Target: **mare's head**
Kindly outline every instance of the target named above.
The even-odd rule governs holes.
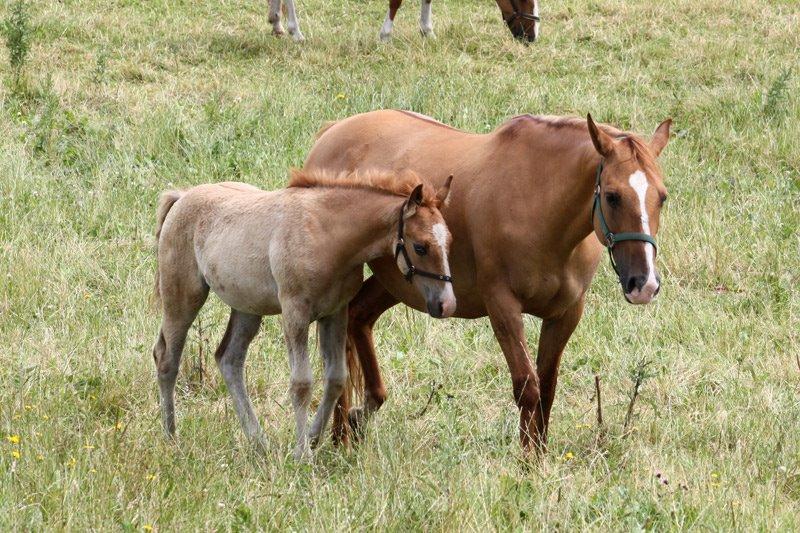
[[[612,135],[594,123],[588,115],[588,130],[595,148],[603,158],[599,180],[599,186],[593,218],[594,230],[601,242],[609,247],[626,300],[633,304],[647,304],[656,297],[660,289],[661,280],[655,265],[657,251],[653,239],[659,228],[659,215],[667,195],[656,159],[668,142],[671,120],[666,120],[659,125],[649,143],[632,134]]]
[[[456,301],[452,287],[448,257],[452,237],[440,211],[446,204],[449,193],[452,176],[450,176],[444,185],[434,194],[421,183],[415,187],[403,205],[396,237],[394,241],[395,258],[397,266],[406,278],[424,297],[428,313],[434,318],[447,318],[455,312]]]
[[[529,42],[535,41],[539,34],[539,0],[495,0],[501,11],[503,19],[515,38]]]

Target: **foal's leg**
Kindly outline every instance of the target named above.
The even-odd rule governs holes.
[[[435,37],[433,29],[432,19],[431,2],[433,0],[421,0],[420,27],[423,36],[428,37]]]
[[[300,29],[295,9],[294,0],[283,0],[287,13],[286,12],[287,20],[287,28],[290,35],[292,36],[293,40],[298,42],[305,40],[305,39]]]
[[[389,0],[389,7],[387,16],[380,30],[380,39],[383,41],[387,41],[391,39],[393,27],[393,23],[397,10],[401,7],[402,0]]]
[[[167,285],[171,282],[162,274],[162,286],[169,290],[162,290],[163,315],[161,328],[153,350],[153,355],[156,366],[160,392],[160,401],[164,431],[168,437],[173,437],[176,431],[175,420],[174,391],[181,358],[188,331],[207,297],[208,289],[199,281],[192,283],[188,276],[174,285]]]
[[[291,374],[290,395],[295,415],[297,438],[297,444],[294,457],[298,460],[309,460],[311,455],[306,429],[308,418],[308,408],[311,398],[311,390],[313,382],[313,374],[309,363],[307,346],[308,338],[308,314],[303,312],[301,307],[282,302],[283,315],[283,328],[289,354],[290,370]]]
[[[268,21],[274,26],[272,31],[273,35],[280,36],[284,34],[284,30],[280,20],[281,0],[270,0],[269,16]]]
[[[537,371],[540,383],[541,395],[541,400],[537,407],[534,415],[536,444],[542,447],[546,446],[550,413],[555,393],[560,361],[565,346],[574,331],[582,316],[584,304],[584,296],[577,303],[557,319],[543,321],[540,334],[537,361]]]
[[[249,441],[262,451],[267,448],[262,429],[253,410],[246,388],[244,378],[244,365],[249,345],[259,330],[262,317],[232,310],[228,325],[222,341],[215,354],[216,360],[232,399],[235,410],[243,430]]]
[[[520,439],[523,450],[528,451],[533,447],[534,440],[533,413],[539,403],[540,393],[538,377],[531,362],[525,338],[521,304],[505,285],[492,286],[484,295],[487,310],[493,330],[505,357],[511,374],[514,398],[520,411]]]
[[[335,404],[342,394],[347,377],[347,370],[345,358],[345,346],[347,323],[347,306],[344,306],[340,311],[333,315],[318,320],[320,349],[322,355],[324,367],[324,381],[323,396],[312,424],[310,432],[310,441],[312,447],[316,446],[329,420]]]

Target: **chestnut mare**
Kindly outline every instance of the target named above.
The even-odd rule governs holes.
[[[287,189],[267,192],[239,182],[198,186],[186,191],[168,191],[161,196],[157,215],[158,267],[155,286],[163,307],[163,322],[153,351],[160,388],[163,425],[168,437],[175,434],[174,388],[186,334],[211,289],[232,309],[227,329],[215,356],[244,432],[257,447],[265,448],[263,431],[255,415],[244,384],[244,364],[248,346],[258,332],[262,316],[281,313],[291,370],[290,394],[297,426],[296,458],[307,459],[321,435],[344,388],[347,375],[345,356],[347,305],[362,284],[364,263],[383,256],[398,257],[395,269],[423,296],[434,317],[450,316],[455,307],[447,257],[450,235],[438,208],[448,197],[450,180],[436,193],[415,174],[333,177],[296,171]],[[313,320],[318,322],[319,341],[325,369],[323,396],[309,432],[305,431],[311,397],[312,373],[307,350],[308,327]],[[427,252],[412,260],[407,256],[406,241]]]
[[[650,143],[631,133],[583,119],[525,115],[513,118],[486,135],[463,132],[415,113],[387,110],[353,116],[323,128],[306,161],[306,169],[327,168],[344,171],[363,168],[394,169],[408,167],[429,178],[435,187],[451,172],[458,176],[443,214],[454,237],[450,260],[457,303],[455,317],[474,318],[488,316],[511,373],[514,398],[520,410],[520,438],[524,450],[546,444],[548,424],[562,351],[582,316],[585,294],[600,262],[603,244],[608,245],[626,301],[645,305],[657,295],[660,282],[654,263],[656,251],[653,237],[659,229],[659,211],[667,195],[655,160],[669,140],[670,119],[658,126]],[[425,304],[397,272],[390,259],[369,262],[373,272],[349,306],[348,358],[359,360],[364,379],[364,407],[350,410],[345,420],[350,395],[344,394],[334,420],[334,435],[346,439],[347,424],[358,428],[387,398],[375,354],[373,326],[383,312],[400,302],[421,310]],[[543,319],[535,366],[531,361],[523,327],[522,312]]]

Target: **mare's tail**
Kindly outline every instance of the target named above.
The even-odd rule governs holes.
[[[170,190],[162,193],[159,200],[157,210],[157,224],[155,233],[156,243],[156,256],[158,256],[158,245],[164,221],[173,205],[180,199],[183,193],[176,190]],[[155,276],[154,291],[153,290],[154,301],[158,302],[160,298],[159,269],[157,265]]]

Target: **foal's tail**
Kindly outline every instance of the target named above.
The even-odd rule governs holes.
[[[176,190],[170,190],[162,193],[159,200],[157,210],[157,224],[155,233],[156,243],[156,258],[158,255],[158,245],[164,221],[173,205],[180,199],[183,193]],[[159,269],[157,266],[155,276],[154,290],[153,294],[155,303],[160,300]]]

